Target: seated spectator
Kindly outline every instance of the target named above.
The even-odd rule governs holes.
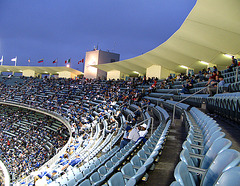
[[[132,128],[129,126],[127,126],[124,133],[123,137],[120,143],[120,149],[121,149],[130,142],[130,139],[128,139],[129,133]]]
[[[210,84],[210,82],[216,79],[217,72],[216,74],[216,72],[212,72],[212,76],[210,76],[208,81],[206,85],[205,86],[211,85]]]
[[[213,66],[213,72],[217,72],[218,71],[216,66]]]
[[[211,74],[211,72],[210,67],[209,67],[206,72],[207,74]]]
[[[128,139],[133,141],[136,142],[139,138],[140,137],[138,127],[134,127],[129,133]]]
[[[186,83],[188,84],[183,85],[183,89],[181,90],[180,94],[187,94],[191,92],[189,90],[193,88],[193,85],[190,83]]]
[[[236,60],[233,55],[232,58],[232,64],[231,65],[227,67],[227,71],[229,72],[233,71],[233,68],[238,66],[237,58]]]
[[[140,125],[139,130],[139,136],[141,137],[145,137],[148,132],[147,127],[148,126],[144,123],[145,124]]]
[[[216,93],[218,88],[221,87],[225,86],[224,85],[224,81],[223,76],[219,76],[219,78],[217,75],[215,80],[211,82],[210,86],[208,88],[208,92],[210,95],[211,96],[212,96]]]

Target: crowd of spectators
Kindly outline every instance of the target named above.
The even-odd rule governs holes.
[[[59,79],[49,78],[51,79],[26,78],[22,77],[21,81],[8,84],[6,80],[0,82],[1,100],[6,101],[13,101],[30,105],[36,108],[43,108],[58,113],[70,122],[73,137],[75,139],[65,153],[60,159],[58,163],[62,165],[61,170],[78,163],[81,161],[79,154],[74,155],[75,158],[69,158],[77,148],[87,146],[90,141],[93,130],[96,130],[96,125],[99,124],[102,130],[103,126],[103,119],[107,119],[109,124],[106,133],[110,133],[119,127],[121,111],[114,112],[114,117],[110,117],[115,103],[121,103],[118,108],[126,109],[126,105],[133,103],[140,103],[142,106],[150,103],[142,98],[146,92],[153,92],[159,88],[163,89],[170,88],[177,81],[184,82],[181,93],[188,93],[195,83],[207,81],[206,86],[209,86],[208,91],[212,96],[216,90],[216,85],[220,86],[224,86],[224,80],[217,68],[213,66],[213,69],[202,70],[196,75],[180,74],[174,78],[171,74],[166,80],[160,81],[156,78],[148,78],[144,77],[132,78],[126,81],[122,80],[117,81],[111,80],[107,81],[103,81],[99,79],[88,79],[84,78],[78,79]],[[36,124],[37,128],[33,125],[29,127],[28,132],[23,132],[25,137],[17,136],[11,136],[1,132],[1,158],[10,166],[9,170],[14,172],[18,178],[35,170],[50,158],[66,143],[68,135],[64,135],[67,129],[60,128],[53,134],[38,129],[49,125],[50,118],[38,120],[33,120],[33,118],[27,118],[28,122]],[[1,117],[1,131],[12,131],[13,135],[18,128],[15,128],[13,124],[21,121],[21,118],[27,114],[23,111],[17,110],[17,114],[11,114],[11,109],[5,111]],[[56,151],[51,154],[45,149],[43,144],[39,145],[35,145],[36,141],[33,139],[37,137],[50,136]],[[131,128],[137,121],[139,116],[137,113],[135,118],[130,121],[131,125],[127,128],[124,139],[128,139],[131,131],[135,131]],[[138,129],[137,133],[144,133],[144,128],[143,126]],[[233,56],[233,62],[235,65],[236,61]],[[235,66],[231,65],[230,70]],[[144,88],[139,89],[139,85]],[[38,157],[33,159],[33,155]],[[145,86],[149,87],[145,90]],[[62,137],[60,141],[58,137]],[[20,144],[17,140],[21,140]],[[98,103],[96,108],[96,101]]]
[[[30,172],[35,170],[41,166],[55,154],[55,149],[63,147],[67,140],[67,136],[58,133],[51,130],[47,130],[46,126],[51,126],[55,121],[48,116],[45,116],[40,118],[35,115],[34,111],[30,111],[26,109],[4,105],[0,105],[0,131],[1,129],[0,138],[1,143],[0,152],[0,157],[3,162],[7,165],[8,169],[12,176],[16,178],[25,176]],[[66,127],[62,125],[61,130],[66,131]],[[27,126],[23,126],[22,121],[29,124]],[[46,141],[45,136],[48,136]]]
[[[109,81],[103,82],[100,80],[92,80],[84,78],[75,80],[71,79],[49,79],[27,78],[23,78],[21,83],[17,82],[17,81],[12,84],[5,82],[0,82],[1,100],[6,101],[13,101],[30,105],[36,108],[43,108],[57,113],[61,115],[70,122],[73,136],[75,139],[72,146],[68,148],[66,152],[62,157],[65,155],[66,161],[63,161],[61,169],[63,170],[68,166],[77,163],[78,155],[76,155],[72,164],[73,158],[69,158],[74,151],[80,146],[82,147],[87,146],[90,139],[92,130],[95,130],[97,122],[98,123],[102,124],[103,118],[108,119],[109,124],[106,133],[116,129],[121,111],[116,112],[114,119],[112,116],[108,118],[105,116],[112,112],[113,106],[120,101],[121,103],[120,107],[125,108],[127,104],[138,102],[142,104],[146,104],[147,100],[142,100],[143,95],[142,91],[136,89],[137,85],[144,83],[142,79],[132,79],[128,81]],[[49,134],[39,131],[39,133],[33,132],[38,130],[39,127],[31,126],[27,132],[24,137],[7,136],[2,136],[2,144],[7,144],[2,146],[2,158],[6,161],[9,166],[9,170],[14,172],[16,179],[26,175],[40,167],[47,159],[51,158],[53,154],[49,155],[42,144],[38,146],[33,144],[35,143],[34,136],[49,136]],[[15,114],[9,114],[7,119],[2,118],[2,124],[3,130],[10,131],[14,134],[16,132],[13,124],[21,120],[20,118],[27,113],[19,111],[17,117],[11,117]],[[53,145],[58,151],[67,140],[66,138],[59,141],[52,142]],[[56,134],[50,136],[54,139],[59,138],[56,136],[63,134],[66,129],[58,128]],[[28,119],[30,123],[36,122],[38,126],[44,125],[48,122],[49,118],[44,121],[32,121],[30,117]],[[103,102],[98,104],[96,109],[92,101],[100,100]],[[19,137],[23,142],[23,144],[14,143]],[[96,110],[101,111],[96,115]],[[120,87],[125,88],[121,91]],[[100,125],[102,129],[104,125]],[[36,158],[32,158],[33,154]],[[148,83],[150,80],[145,82]]]

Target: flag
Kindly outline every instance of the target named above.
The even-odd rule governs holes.
[[[42,63],[44,59],[43,58],[39,60],[38,63]]]
[[[67,60],[65,60],[65,64],[70,63],[71,58]]]
[[[53,62],[53,63],[57,63],[57,59],[56,58]]]
[[[78,61],[78,64],[83,63],[84,63],[84,57],[82,60]]]
[[[2,66],[3,62],[3,55],[0,61],[1,63]]]
[[[30,63],[30,57],[28,60],[28,63]]]
[[[11,59],[11,61],[14,61],[15,63],[15,67],[16,65],[17,59],[17,55],[16,57]]]
[[[10,60],[16,62],[17,61],[17,57],[13,58]]]

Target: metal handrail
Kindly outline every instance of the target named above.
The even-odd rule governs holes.
[[[209,86],[205,87],[194,93],[185,98],[174,104],[173,110],[173,114],[172,118],[173,116],[172,123],[174,127],[175,125],[174,121],[175,119],[175,115],[176,105],[186,100],[191,97],[204,90],[210,86],[212,85],[207,85]]]
[[[131,114],[143,109],[144,107],[148,107],[148,105],[145,105],[139,108],[133,112],[128,114],[127,117],[127,122],[130,114],[131,116]]]
[[[161,96],[162,97],[157,98],[160,99],[165,96],[169,94],[179,88],[176,88],[172,90],[166,94]],[[157,100],[157,106],[159,106],[158,103],[160,100]]]
[[[237,66],[236,71],[235,83],[237,83],[238,79],[238,70],[239,66],[238,68]]]

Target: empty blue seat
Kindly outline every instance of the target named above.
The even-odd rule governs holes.
[[[84,180],[81,184],[80,182],[79,186],[91,186],[91,183],[89,179]]]
[[[146,168],[142,167],[137,171],[135,171],[131,163],[128,163],[122,167],[121,171],[123,175],[124,178],[128,180],[133,177],[136,181],[137,182],[142,178],[146,171]]]
[[[94,172],[90,177],[91,178],[89,178],[92,184],[96,183],[97,182],[101,179],[99,173],[98,172]]]
[[[214,185],[219,186],[239,186],[240,180],[240,167],[234,167],[230,169],[229,169],[221,174],[221,175],[215,183]]]
[[[228,149],[218,154],[218,155],[214,160],[213,162],[207,170],[207,171],[203,179],[201,184],[204,186],[213,185],[214,183],[221,174],[223,172],[231,168],[239,165],[240,161],[240,153],[237,151],[232,149]]]
[[[181,184],[179,182],[175,181],[171,183],[170,186],[181,186]]]
[[[133,166],[133,168],[138,169],[143,165],[143,163],[137,155],[135,155],[130,161]]]
[[[108,185],[111,186],[125,186],[125,184],[124,179],[122,173],[118,172],[114,174],[108,181]]]
[[[101,166],[98,170],[98,172],[102,178],[104,176],[107,174],[107,168],[105,166]]]
[[[182,185],[187,186],[194,186],[196,185],[192,175],[191,174],[188,170],[187,165],[182,161],[180,161],[177,165],[174,171],[174,176],[177,182],[178,182]]]
[[[217,140],[216,140],[209,149],[204,156],[195,154],[193,154],[187,149],[183,149],[181,153],[180,154],[180,159],[186,163],[188,165],[197,167],[199,166],[200,168],[207,169],[219,153],[231,147],[232,142],[229,140],[225,138],[221,138]],[[199,165],[195,163],[195,161],[191,158],[197,158],[201,160],[199,164]]]

